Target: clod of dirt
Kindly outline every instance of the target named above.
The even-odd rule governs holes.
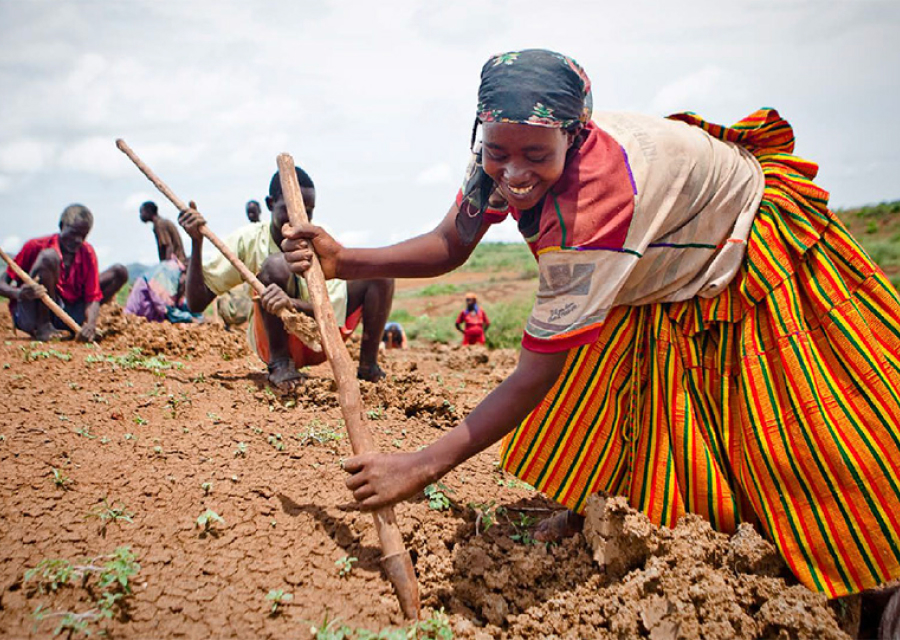
[[[224,360],[230,360],[251,354],[244,332],[238,330],[226,331],[223,326],[217,323],[187,323],[177,324],[148,322],[145,318],[125,313],[120,306],[112,303],[102,306],[98,325],[104,332],[103,346],[123,350],[139,347],[146,354],[164,354],[174,358],[213,353],[219,353]]]
[[[625,499],[593,496],[588,503],[583,544],[579,538],[548,550],[538,546],[507,549],[495,544],[472,545],[457,555],[455,565],[458,575],[456,593],[467,607],[474,611],[490,636],[512,639],[540,637],[563,638],[600,638],[647,637],[657,640],[684,638],[767,638],[848,639],[826,598],[800,585],[789,575],[775,548],[746,524],[732,536],[715,532],[707,522],[692,514],[680,520],[674,529],[654,526],[644,515],[630,508]],[[462,638],[475,634],[458,629]]]

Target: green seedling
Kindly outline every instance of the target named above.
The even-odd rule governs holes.
[[[60,421],[65,422],[71,421],[70,419],[67,415],[63,414],[58,414],[57,416]]]
[[[159,445],[153,446],[153,450],[154,454],[161,456],[163,455],[163,448]]]
[[[56,358],[63,361],[69,361],[72,359],[72,355],[68,353],[64,353],[52,348],[37,350],[33,348],[41,344],[32,342],[30,350],[28,347],[20,347],[24,357],[24,362],[31,362],[43,359]]]
[[[309,443],[322,444],[341,440],[344,436],[334,429],[323,423],[317,420],[313,420],[305,429],[293,436],[304,445]]]
[[[124,439],[127,440],[135,440],[137,439],[133,434],[129,433],[125,433],[124,435]]]
[[[71,483],[70,478],[62,473],[59,469],[55,468],[51,468],[53,477],[54,485],[64,490],[68,490]]]
[[[59,611],[53,612],[41,603],[32,614],[36,622],[51,618],[60,618],[53,635],[67,632],[70,637],[75,632],[91,635],[90,624],[113,618],[123,605],[123,600],[132,594],[133,578],[141,569],[130,547],[118,547],[113,554],[99,556],[76,563],[63,559],[43,559],[36,567],[25,572],[24,583],[36,582],[38,591],[42,594],[47,593],[47,588],[52,593],[67,585],[85,588],[94,601],[94,607],[85,612]]]
[[[112,364],[114,370],[119,368],[128,369],[136,369],[147,370],[157,375],[162,375],[163,371],[174,368],[179,369],[184,366],[179,362],[171,361],[163,354],[151,356],[144,356],[142,349],[136,347],[130,350],[128,354],[115,356],[91,355],[86,358],[84,362],[91,363],[95,363],[106,362]]]
[[[104,436],[100,438],[99,442],[102,444],[107,444],[110,442],[110,438]]]
[[[5,441],[6,439],[6,435],[2,434],[0,434],[0,442]]]
[[[85,426],[87,427],[82,427],[75,430],[75,433],[89,439],[95,439],[98,437],[90,432],[90,426]]]
[[[209,495],[212,489],[213,485],[211,482],[205,482],[200,485],[204,493],[204,495]]]
[[[474,510],[476,514],[476,535],[480,535],[481,531],[487,531],[497,523],[498,518],[504,516],[506,512],[505,508],[501,506],[496,506],[496,501],[492,501],[486,504],[470,503],[467,505]]]
[[[247,444],[243,442],[239,442],[236,449],[234,453],[235,457],[246,457],[247,451]]]
[[[134,423],[139,426],[143,426],[149,423],[148,422],[148,421],[137,414],[135,414],[133,418]]]
[[[109,404],[108,400],[101,394],[97,393],[92,393],[90,400],[91,402],[103,404]]]
[[[284,443],[282,437],[283,436],[279,433],[269,435],[268,439],[268,443],[274,447],[279,452],[284,450]]]
[[[536,522],[537,519],[520,512],[518,521],[511,522],[515,532],[509,537],[514,541],[522,544],[529,545],[537,544],[537,540],[533,539],[530,529]]]
[[[106,529],[111,522],[118,522],[123,521],[127,523],[133,523],[133,513],[127,511],[124,505],[120,503],[110,505],[106,497],[101,504],[95,507],[92,511],[87,514],[87,517],[93,517],[98,518],[101,522],[100,532],[102,536],[106,536]]]
[[[293,600],[293,593],[285,592],[284,589],[270,590],[266,596],[266,600],[271,602],[270,616],[275,616],[279,612],[279,608],[283,605],[289,603]]]
[[[207,417],[213,421],[214,423],[218,423],[221,422],[221,418],[216,414],[213,412],[207,412]]]
[[[177,397],[173,394],[169,394],[165,405],[169,408],[169,417],[173,419],[177,418],[181,407],[185,404],[191,405],[192,402],[186,393],[182,392]]]
[[[351,556],[344,556],[335,562],[335,566],[339,568],[338,574],[341,578],[346,577],[351,573],[354,563],[358,562],[358,558]]]
[[[207,509],[196,519],[197,526],[202,528],[205,533],[211,533],[215,524],[225,524],[225,520],[221,516],[211,509]]]
[[[446,494],[454,491],[439,481],[438,483],[425,486],[424,493],[428,501],[428,505],[430,509],[439,511],[448,510],[451,506],[451,502]]]
[[[379,420],[383,418],[385,414],[380,407],[375,409],[366,411],[367,417],[371,420]]]

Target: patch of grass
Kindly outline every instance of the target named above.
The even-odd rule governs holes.
[[[68,490],[70,488],[71,482],[70,478],[62,473],[59,469],[55,468],[51,468],[54,484],[58,487],[64,490]]]
[[[297,433],[294,437],[304,445],[309,443],[322,444],[338,441],[343,438],[343,434],[328,425],[323,423],[318,420],[313,420],[305,429]]]
[[[64,353],[52,348],[40,349],[41,343],[32,342],[29,347],[20,347],[25,362],[30,362],[45,359],[55,358],[67,362],[72,359],[72,355],[68,353]]]
[[[158,374],[165,370],[174,368],[179,370],[183,367],[182,363],[170,360],[163,354],[151,355],[144,355],[142,348],[134,347],[127,354],[119,355],[89,355],[84,362],[91,363],[107,362],[112,364],[114,368],[145,370]]]
[[[32,615],[36,623],[55,618],[59,620],[53,632],[54,635],[67,634],[68,638],[75,634],[92,635],[91,625],[110,619],[123,610],[124,600],[132,595],[133,578],[141,569],[130,547],[124,546],[116,549],[114,553],[74,562],[63,559],[46,559],[24,573],[24,584],[35,583],[37,591],[42,594],[49,592],[54,594],[64,586],[82,587],[92,600],[92,608],[81,612],[69,611],[52,611],[43,603],[36,608]]]
[[[508,243],[492,242],[483,242],[476,247],[467,261],[459,270],[464,271],[492,272],[503,271],[524,271],[534,270],[536,275],[535,260],[528,246],[523,242]]]
[[[353,628],[340,623],[340,618],[331,618],[327,612],[320,623],[307,622],[310,626],[310,632],[316,640],[452,640],[453,634],[449,621],[442,608],[429,618],[417,622],[409,626],[400,628],[388,627],[376,632],[358,628]]]
[[[525,325],[534,304],[534,298],[531,296],[516,299],[506,304],[496,305],[489,310],[490,327],[486,333],[486,346],[491,349],[500,348],[516,348],[520,346]]]

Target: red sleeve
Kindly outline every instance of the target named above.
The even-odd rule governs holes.
[[[82,250],[85,250],[85,257],[83,264],[81,276],[84,284],[84,299],[86,303],[98,302],[102,300],[103,296],[99,283],[99,271],[97,257],[92,247],[85,242],[82,246]]]
[[[540,339],[534,337],[523,331],[522,347],[528,350],[537,353],[556,353],[580,347],[597,341],[600,331],[600,327],[596,326],[588,330],[562,338],[550,339]]]
[[[14,260],[26,273],[30,271],[34,264],[38,255],[42,249],[39,244],[34,240],[29,240],[24,244],[22,248],[16,256]],[[18,277],[10,266],[8,267],[7,274],[11,281],[19,281]]]

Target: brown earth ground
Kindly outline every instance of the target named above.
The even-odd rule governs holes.
[[[91,610],[99,591],[74,583],[52,591],[24,575],[43,560],[96,558],[128,544],[141,565],[132,593],[111,619],[89,624],[118,638],[288,638],[335,637],[341,626],[376,631],[405,624],[390,586],[380,572],[378,544],[370,516],[352,510],[339,462],[351,452],[343,431],[331,374],[326,364],[307,371],[303,387],[287,395],[267,389],[263,364],[247,350],[243,334],[214,325],[157,325],[126,318],[116,309],[103,312],[108,336],[98,347],[64,342],[37,346],[13,332],[6,309],[0,313],[0,636],[8,638],[50,637],[60,616],[37,621],[32,614],[39,605],[51,612]],[[456,638],[845,638],[857,608],[846,602],[832,605],[793,581],[771,546],[747,527],[731,537],[713,532],[705,522],[690,516],[673,530],[656,528],[618,499],[592,501],[586,533],[555,547],[532,543],[532,524],[558,507],[497,468],[495,446],[443,478],[446,509],[439,496],[418,497],[397,507],[398,522],[415,562],[426,618],[443,609]],[[516,352],[426,345],[384,354],[387,381],[362,385],[369,425],[381,450],[412,450],[433,441],[464,415],[515,366]],[[273,615],[268,593],[279,588],[294,596]],[[204,531],[196,520],[208,508],[225,520]],[[146,355],[165,354],[166,360],[122,359],[137,347]],[[343,577],[339,560],[357,558]],[[111,508],[128,517],[101,519]],[[449,296],[438,304],[458,305],[458,296]]]

